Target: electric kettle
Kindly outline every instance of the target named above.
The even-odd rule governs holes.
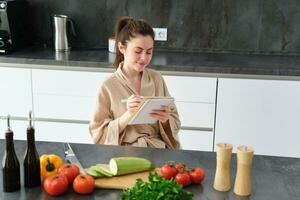
[[[65,15],[58,15],[56,14],[51,16],[52,17],[52,21],[54,38],[54,47],[55,51],[69,51],[71,48],[71,41],[70,43],[71,38],[76,36],[74,25],[73,21],[67,16]]]

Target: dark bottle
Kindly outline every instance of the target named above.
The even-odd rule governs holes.
[[[31,111],[29,114],[29,125],[27,129],[27,147],[26,152],[24,158],[24,186],[29,188],[34,187],[41,185],[40,170],[40,162],[38,153],[35,146],[35,140],[34,133],[35,135],[35,130],[32,124]]]
[[[7,121],[8,125],[8,129],[5,134],[6,138],[6,149],[4,155],[2,164],[3,182],[3,191],[6,192],[12,192],[16,191],[20,189],[20,165],[17,157],[15,152],[13,138],[13,132],[10,128],[10,116],[8,116]]]

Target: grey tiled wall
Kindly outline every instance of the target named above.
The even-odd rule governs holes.
[[[50,15],[54,13],[57,14],[66,14],[74,20],[76,28],[77,34],[76,42],[75,46],[87,48],[100,48],[107,47],[107,38],[113,35],[113,26],[116,19],[121,16],[128,15],[133,17],[146,19],[153,27],[168,27],[168,42],[156,42],[157,49],[193,51],[238,51],[256,53],[277,52],[277,53],[300,52],[300,0],[121,0],[27,0],[30,2],[33,18],[35,41],[38,43],[47,43],[51,46],[51,39],[52,35],[50,23]]]

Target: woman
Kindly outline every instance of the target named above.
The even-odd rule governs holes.
[[[112,145],[127,145],[144,147],[165,148],[176,149],[180,147],[177,135],[180,128],[180,120],[175,105],[167,106],[162,106],[161,109],[151,111],[151,116],[157,120],[157,124],[128,125],[128,121],[130,116],[141,102],[142,96],[170,96],[163,78],[160,73],[154,70],[145,68],[150,62],[152,57],[154,41],[154,33],[152,27],[143,20],[135,20],[128,17],[124,17],[119,19],[116,25],[116,55],[114,65],[118,70],[103,82],[98,92],[96,103],[96,110],[89,126],[90,133],[93,139],[94,143]],[[120,100],[128,98],[127,104],[122,104]]]

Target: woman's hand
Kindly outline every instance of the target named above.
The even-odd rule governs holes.
[[[131,114],[135,112],[141,102],[143,97],[138,95],[132,95],[128,98],[126,108],[127,106],[127,111]]]
[[[150,114],[151,116],[159,121],[164,124],[169,120],[170,114],[170,110],[169,106],[161,106],[161,108],[159,109],[152,110],[152,112]]]
[[[119,133],[122,133],[126,126],[127,126],[128,122],[129,119],[131,115],[138,107],[141,102],[143,97],[142,97],[138,95],[131,95],[127,100],[126,106],[127,110],[119,119],[118,123],[119,127]]]

